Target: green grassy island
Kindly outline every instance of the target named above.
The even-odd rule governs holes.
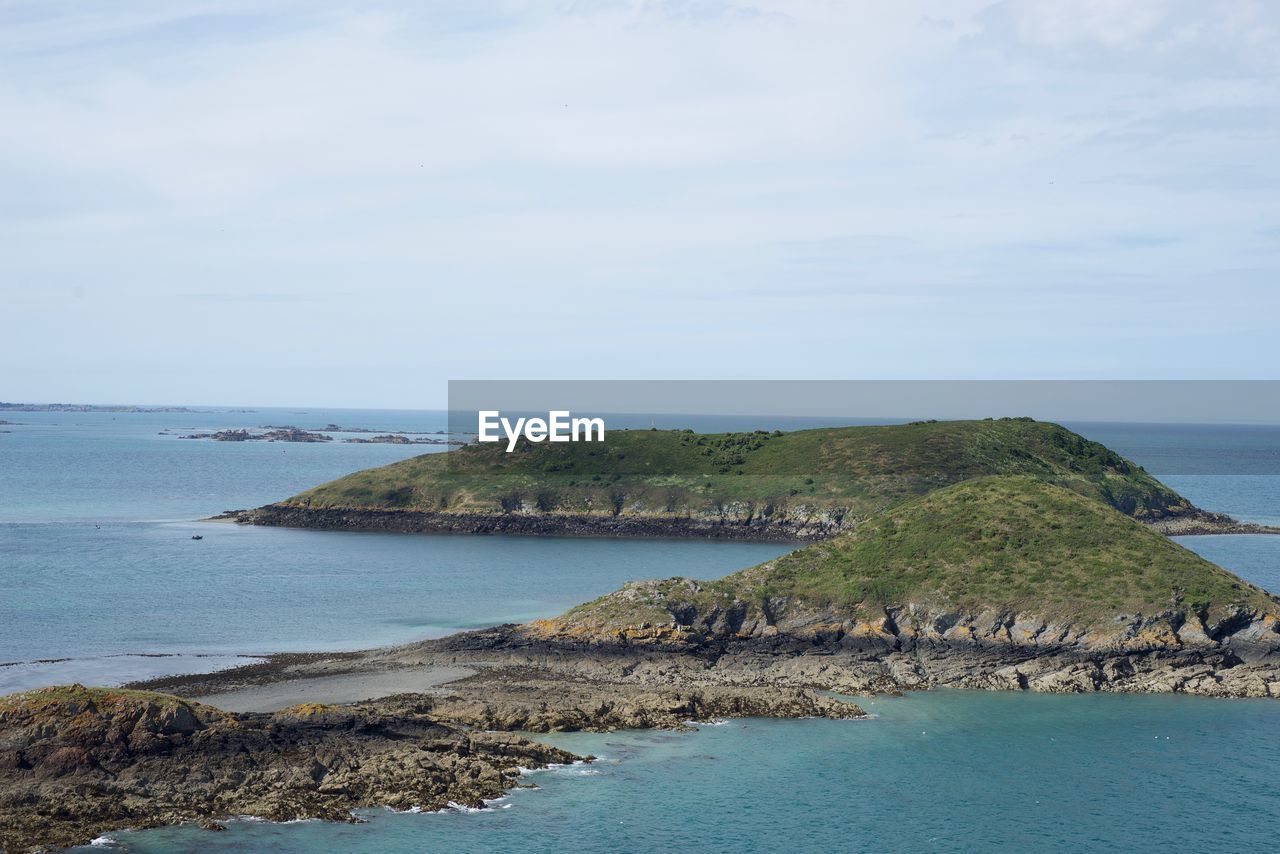
[[[824,538],[916,497],[975,477],[1022,475],[1056,485],[1147,522],[1161,522],[1207,516],[1130,460],[1057,424],[1014,418],[768,432],[705,434],[676,430],[611,431],[602,443],[520,444],[512,454],[501,445],[470,445],[448,453],[429,454],[346,476],[267,507],[240,514],[240,521],[306,527],[575,534],[745,536],[765,538]]]

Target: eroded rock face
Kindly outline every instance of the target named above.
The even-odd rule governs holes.
[[[746,645],[783,651],[801,651],[815,647],[886,652],[945,647],[959,654],[976,649],[1003,652],[1016,660],[1028,649],[1042,655],[1071,654],[1086,656],[1147,653],[1230,652],[1243,661],[1280,659],[1280,619],[1276,614],[1234,604],[1208,612],[1173,606],[1151,613],[1117,613],[1105,620],[1083,621],[1025,611],[992,608],[978,612],[909,601],[866,616],[781,598],[734,599],[700,596],[705,590],[700,582],[678,578],[629,583],[614,593],[555,619],[534,621],[514,631],[533,641],[576,647],[620,647],[670,651],[725,650]]]
[[[836,641],[801,640],[785,636],[737,639],[714,646],[686,647],[683,653],[673,651],[670,643],[585,643],[534,638],[513,626],[506,634],[507,664],[543,669],[577,679],[589,678],[602,683],[630,683],[651,688],[665,685],[693,691],[712,686],[809,689],[861,695],[947,687],[986,690],[1027,690],[1046,693],[1114,692],[1119,693],[1179,693],[1216,697],[1280,697],[1280,654],[1244,657],[1229,645],[1213,644],[1187,647],[1150,645],[1137,649],[1066,646],[1050,648],[1032,644],[957,642],[944,636],[897,645],[879,640],[872,644],[852,633]],[[488,639],[486,656],[491,662],[502,645]]]
[[[734,717],[750,717],[854,719],[866,716],[858,705],[823,696],[808,688],[767,685],[728,685],[706,684],[682,686],[677,683],[636,680],[609,681],[574,677],[567,669],[511,668],[483,672],[479,677],[454,684],[448,693],[437,697],[410,695],[383,703],[406,703],[408,708],[486,730],[509,730],[532,732],[583,731],[607,732],[619,729],[652,728],[678,730],[689,729],[692,723]]]
[[[673,581],[632,583],[589,608],[557,619],[456,636],[435,643],[456,650],[506,650],[534,666],[556,668],[560,660],[573,660],[575,674],[589,673],[600,680],[634,680],[692,688],[707,685],[770,685],[864,693],[950,687],[995,690],[1028,690],[1051,693],[1094,691],[1165,693],[1173,692],[1222,697],[1280,697],[1280,624],[1275,615],[1233,605],[1210,614],[1173,607],[1154,614],[1116,614],[1111,620],[1082,624],[1018,612],[992,610],[976,613],[911,604],[890,608],[877,618],[856,618],[779,599],[745,603],[713,600],[712,606],[694,607],[687,596],[699,593],[697,582]]]
[[[670,690],[687,693],[754,689],[772,697],[780,716],[808,716],[783,712],[788,708],[787,691],[831,691],[855,696],[946,687],[985,690],[1027,690],[1046,693],[1114,692],[1119,693],[1179,693],[1216,697],[1280,697],[1280,657],[1274,654],[1247,658],[1225,645],[1141,649],[1065,647],[1053,649],[1027,644],[956,643],[943,637],[901,645],[868,645],[854,634],[830,643],[782,636],[740,639],[674,651],[670,643],[589,643],[534,637],[522,628],[513,626],[456,636],[433,643],[431,655],[462,663],[473,656],[509,672],[536,672],[547,686],[588,682],[613,693]],[[459,695],[481,698],[501,693],[500,685],[490,673],[454,684]],[[819,711],[807,714],[834,716]]]
[[[9,853],[82,844],[106,831],[250,815],[278,821],[305,818],[351,821],[353,808],[370,807],[440,809],[452,802],[473,807],[498,796],[515,783],[519,768],[574,761],[574,755],[511,735],[472,732],[403,708],[390,712],[371,707],[299,706],[272,714],[235,715],[163,694],[70,686],[16,694],[0,699],[0,848]]]
[[[852,526],[853,518],[826,511],[814,511],[787,517],[780,514],[769,517],[746,513],[704,513],[687,516],[646,515],[642,514],[602,515],[549,512],[521,506],[509,512],[479,513],[388,509],[316,508],[274,504],[250,510],[237,511],[226,516],[241,524],[328,530],[386,531],[408,533],[431,532],[634,538],[677,537],[771,541],[818,540],[830,537]]]

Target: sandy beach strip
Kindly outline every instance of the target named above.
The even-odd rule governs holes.
[[[403,693],[430,693],[441,685],[473,675],[475,671],[467,667],[434,665],[366,673],[351,673],[293,679],[198,697],[198,701],[231,712],[271,712],[302,703],[338,704],[370,700]]]

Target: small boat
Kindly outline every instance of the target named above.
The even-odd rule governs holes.
[[[198,535],[192,535],[191,539],[194,540],[202,540],[204,536],[196,534]]]

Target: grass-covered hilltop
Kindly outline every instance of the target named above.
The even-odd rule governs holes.
[[[447,453],[429,454],[349,475],[239,517],[245,522],[313,527],[641,535],[675,535],[820,538],[855,526],[859,521],[915,497],[974,477],[1021,474],[1054,484],[1147,522],[1211,518],[1139,467],[1102,445],[1055,424],[1015,418],[767,432],[708,434],[669,430],[611,431],[602,443],[521,444],[510,454],[503,444],[472,445]]]
[[[998,476],[973,479],[912,499],[865,521],[857,529],[719,580],[702,582],[681,578],[633,584],[553,620],[532,624],[533,634],[567,640],[688,643],[782,636],[820,642],[865,641],[900,645],[904,639],[1054,646],[1178,647],[1211,644],[1250,628],[1249,639],[1276,644],[1280,601],[1097,500],[1031,476]]]

